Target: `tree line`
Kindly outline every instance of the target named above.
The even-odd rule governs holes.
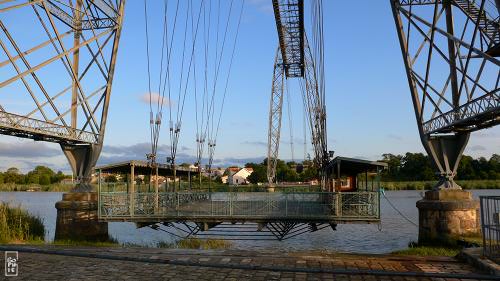
[[[388,168],[381,172],[381,181],[432,181],[437,179],[436,171],[429,157],[422,153],[414,153],[408,152],[403,155],[383,154],[379,162],[387,162]],[[475,158],[470,156],[464,155],[460,161],[457,173],[456,180],[500,180],[500,155],[494,154],[488,159],[483,157]],[[278,159],[276,171],[276,177],[279,182],[307,182],[318,178],[318,171],[313,165],[312,161],[308,160],[301,162],[288,162]],[[260,163],[247,163],[245,166],[253,169],[253,173],[246,179],[253,184],[267,182],[267,158]]]
[[[313,165],[312,161],[308,160],[303,161],[298,163],[293,161],[288,162],[278,159],[277,161],[276,174],[276,178],[278,182],[307,182],[317,178],[318,172],[316,168]],[[249,182],[254,184],[259,183],[263,183],[268,181],[267,176],[267,157],[260,163],[249,163],[245,164],[245,168],[252,168],[253,170],[252,174],[249,175],[247,179]]]
[[[35,184],[46,185],[56,183],[60,183],[64,179],[69,177],[65,175],[60,171],[55,172],[51,169],[45,166],[36,166],[33,170],[23,175],[18,168],[12,167],[8,169],[4,172],[0,172],[0,184],[6,183],[19,184]]]
[[[388,163],[388,168],[381,173],[381,177],[382,181],[428,181],[436,179],[436,171],[433,167],[430,158],[422,153],[412,153],[408,152],[404,155],[383,154],[380,161]],[[460,161],[455,180],[500,180],[500,155],[494,154],[488,159],[481,157],[474,159],[473,157],[464,155]]]

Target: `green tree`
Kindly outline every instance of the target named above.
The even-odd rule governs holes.
[[[39,184],[40,176],[36,173],[29,172],[26,176],[26,183],[31,184]]]
[[[20,172],[18,168],[14,167],[11,167],[7,169],[6,173],[16,174],[20,174]]]
[[[27,173],[25,177],[25,183],[30,184],[40,184],[45,185],[53,183],[60,182],[65,176],[60,171],[56,174],[53,170],[45,166],[36,166],[33,170]]]
[[[401,170],[403,156],[399,155],[387,154],[382,154],[383,158],[381,161],[386,163],[388,164],[388,168],[383,171],[382,172],[382,180],[391,181],[395,181],[400,179],[400,168]]]
[[[421,153],[413,153],[407,152],[402,160],[402,166],[400,170],[402,179],[409,181],[422,181],[431,180],[435,179],[435,172],[428,157]]]
[[[312,165],[311,165],[304,169],[304,170],[300,175],[300,180],[304,182],[310,181],[316,179],[318,179],[318,170]]]
[[[69,177],[65,175],[61,172],[63,171],[59,171],[52,176],[51,177],[51,183],[59,183],[64,179]]]
[[[12,167],[8,169],[7,170],[4,174],[4,182],[7,183],[15,183],[20,184],[24,183],[24,176],[21,174],[20,173],[19,169],[14,167]]]
[[[472,163],[473,163],[474,159],[470,156],[468,156],[464,155],[461,160],[459,164],[459,166],[457,170],[457,179],[462,180],[468,180],[475,179],[476,177],[475,171]]]
[[[254,184],[267,182],[267,166],[261,165],[256,165],[251,168],[253,168],[253,172],[247,177],[247,179],[249,182]]]
[[[490,172],[489,170],[490,178],[491,179],[500,179],[500,155],[496,154],[493,154],[489,160]]]
[[[50,180],[50,176],[47,174],[41,174],[39,177],[39,184],[43,185],[47,185],[51,183]]]

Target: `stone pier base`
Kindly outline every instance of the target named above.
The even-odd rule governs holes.
[[[472,195],[469,191],[459,190],[440,190],[438,191],[426,191],[424,199],[418,201],[416,205],[419,210],[419,244],[438,242],[443,242],[445,243],[462,236],[480,235],[480,221],[479,202],[472,199]]]
[[[73,193],[67,193],[63,194],[62,201],[58,201],[55,205],[57,213],[55,240],[77,240],[100,241],[106,241],[109,239],[108,232],[108,224],[105,222],[98,222],[98,211],[97,193],[93,192],[75,192]]]

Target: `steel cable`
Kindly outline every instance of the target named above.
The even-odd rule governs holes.
[[[152,102],[151,83],[150,62],[149,41],[148,23],[147,2],[148,1],[144,0],[144,11],[145,25],[146,47],[147,65],[148,87],[149,98],[150,116],[150,131],[151,151],[153,155],[154,153],[154,144],[153,137],[154,133],[153,129],[153,119]]]

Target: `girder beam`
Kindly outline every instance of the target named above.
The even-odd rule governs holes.
[[[9,41],[1,42],[1,48],[8,60],[1,61],[0,66],[5,73],[4,79],[0,80],[0,94],[16,93],[19,100],[30,97],[35,107],[26,113],[17,108],[6,108],[0,99],[0,134],[58,143],[60,144],[80,185],[80,191],[90,191],[90,175],[102,148],[115,66],[122,26],[125,0],[114,1],[94,0],[59,1],[45,0],[32,0],[28,1],[14,0],[1,2],[0,9],[2,16],[0,23],[1,31]],[[32,23],[29,30],[8,29],[8,25],[16,25],[16,20],[8,17],[9,13],[14,13],[21,8],[24,13],[32,13]],[[43,42],[28,43],[15,39],[24,37],[15,34],[15,32],[32,32],[34,38],[46,37]],[[48,68],[58,79],[49,79],[44,71]],[[61,84],[70,86],[53,93]],[[67,36],[73,34],[73,40],[62,40]],[[70,122],[66,123],[65,115],[70,115]],[[58,103],[53,102],[57,97]]]
[[[459,163],[470,136],[470,132],[500,124],[500,101],[499,97],[500,63],[492,49],[498,44],[499,32],[498,18],[494,20],[489,17],[485,10],[485,0],[474,0],[420,1],[390,0],[406,71],[418,128],[422,144],[433,162],[440,180],[434,189],[451,188],[460,188],[454,181]],[[442,20],[440,16],[443,12],[446,16]],[[417,5],[425,5],[416,9]],[[460,21],[454,19],[461,16]],[[445,68],[448,72],[442,73]]]
[[[304,7],[303,0],[273,0],[273,6],[279,40],[279,44],[284,67],[285,71],[286,77],[302,77],[304,74]]]

